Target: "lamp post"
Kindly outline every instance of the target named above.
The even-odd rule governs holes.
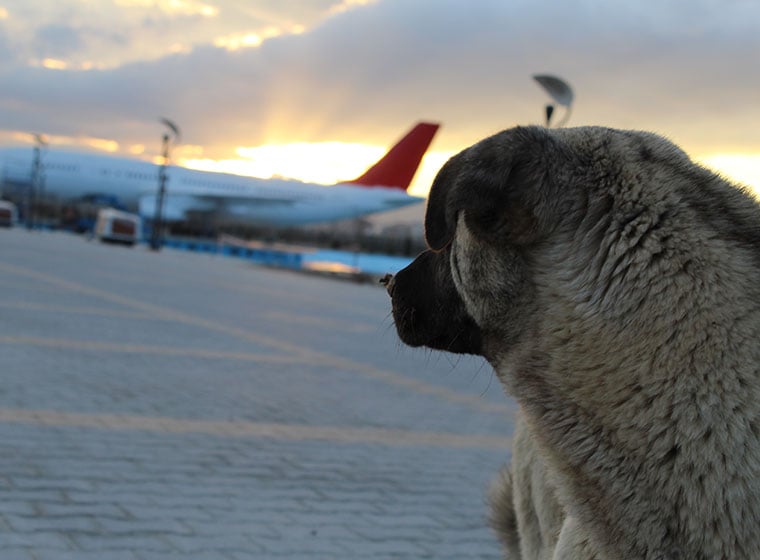
[[[562,127],[569,119],[571,112],[571,107],[574,97],[573,89],[563,80],[555,76],[549,75],[534,75],[533,78],[548,93],[555,103],[565,108],[565,113],[563,117],[555,126],[557,128]],[[554,111],[554,104],[546,104],[546,128],[550,127],[552,118]]]
[[[162,138],[162,163],[159,169],[159,184],[157,192],[155,212],[151,235],[150,248],[155,251],[161,250],[162,242],[163,216],[163,206],[166,190],[167,175],[166,171],[170,160],[170,151],[171,137],[169,133],[165,132]],[[180,135],[178,127],[171,121],[165,118],[159,119],[173,133],[175,144],[178,140]]]
[[[42,148],[48,144],[41,134],[34,134],[35,144],[33,150],[34,154],[31,173],[31,178],[26,201],[26,223],[27,229],[33,229],[35,220],[35,208],[37,204],[37,197],[41,198],[43,185],[43,179],[41,159],[42,155]]]

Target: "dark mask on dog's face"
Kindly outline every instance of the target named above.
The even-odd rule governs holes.
[[[387,288],[392,300],[393,317],[399,336],[404,343],[414,347],[422,346],[455,353],[481,354],[481,334],[476,322],[467,314],[463,302],[456,289],[451,273],[448,251],[435,252],[426,250],[408,266],[388,281]]]

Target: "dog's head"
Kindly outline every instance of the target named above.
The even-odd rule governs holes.
[[[425,219],[426,239],[430,248],[389,282],[388,290],[392,298],[394,318],[400,338],[411,346],[424,346],[457,353],[488,354],[488,341],[498,332],[500,338],[515,339],[526,324],[525,317],[529,313],[532,290],[526,260],[529,247],[538,242],[554,224],[542,208],[552,186],[545,184],[549,177],[550,153],[556,149],[550,137],[540,129],[515,129],[487,139],[451,158],[438,173],[431,189]]]
[[[552,267],[555,275],[570,276],[591,266],[611,222],[616,193],[649,182],[666,161],[671,168],[687,157],[670,143],[654,135],[598,128],[550,130],[537,127],[517,127],[487,138],[451,158],[438,173],[430,192],[425,220],[426,240],[430,248],[388,283],[396,326],[401,340],[412,346],[423,346],[460,353],[480,354],[492,361],[534,331],[543,299],[552,297],[552,280],[543,273]],[[577,289],[589,291],[598,287],[578,284]],[[632,218],[641,210],[631,207]]]

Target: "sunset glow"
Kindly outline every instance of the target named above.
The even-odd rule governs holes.
[[[68,67],[68,63],[62,60],[50,58],[42,59],[41,65],[45,68],[57,70],[64,70]]]
[[[382,156],[385,151],[383,147],[337,142],[311,143],[301,142],[281,145],[267,145],[255,147],[239,147],[235,150],[240,158],[221,160],[199,159],[186,159],[182,163],[191,168],[212,171],[227,172],[264,178],[277,177],[287,177],[318,184],[333,184],[341,180],[355,178]]]
[[[119,151],[119,143],[113,140],[104,139],[96,138],[89,138],[84,141],[85,145],[87,145],[98,150],[101,150],[110,153],[115,153]]]
[[[358,177],[385,154],[390,146],[363,143],[329,142],[314,143],[298,142],[255,146],[237,146],[233,151],[237,157],[218,159],[204,157],[204,147],[196,144],[181,144],[175,147],[172,154],[172,164],[199,170],[263,178],[287,178],[314,184],[331,185]],[[732,153],[726,152],[692,156],[694,160],[738,184],[748,187],[760,197],[760,153]],[[102,138],[46,135],[51,150],[56,146],[87,148],[112,154],[124,153],[127,157],[139,157],[159,164],[163,161],[156,149],[139,143],[121,146],[118,141]],[[430,150],[425,154],[409,189],[410,195],[426,197],[437,172],[457,150]],[[20,131],[10,131],[0,135],[0,141],[25,144],[34,143],[33,135]]]
[[[189,16],[199,15],[206,18],[216,17],[219,12],[218,8],[204,3],[191,0],[115,0],[116,4],[123,7],[146,8],[156,8],[168,14],[175,14]]]
[[[736,182],[752,188],[757,195],[760,196],[760,154],[716,154],[696,159],[702,164],[723,175],[727,178]]]
[[[299,25],[294,25],[285,30],[278,27],[271,26],[259,32],[242,33],[219,37],[214,40],[214,46],[232,51],[238,50],[244,48],[252,48],[260,46],[266,39],[280,36],[286,34],[298,34],[304,32],[304,27]]]
[[[299,143],[246,147],[238,147],[235,151],[239,157],[219,160],[193,156],[191,152],[197,153],[203,150],[188,150],[185,157],[176,157],[176,164],[195,169],[263,178],[282,177],[312,183],[330,185],[359,176],[385,153],[387,147],[366,144],[334,142],[312,143]],[[760,196],[760,154],[733,154],[725,153],[693,158],[698,162],[715,171],[732,181],[749,187]],[[415,196],[426,196],[438,170],[456,152],[452,151],[429,151],[424,158],[408,192]]]

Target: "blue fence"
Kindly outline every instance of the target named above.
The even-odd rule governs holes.
[[[303,253],[265,248],[254,248],[236,245],[222,244],[211,241],[178,239],[166,238],[163,243],[163,247],[168,248],[234,257],[250,260],[260,264],[285,268],[298,269],[302,268]]]
[[[351,274],[382,275],[388,273],[395,274],[411,262],[413,258],[378,254],[330,250],[286,250],[264,247],[248,247],[236,244],[220,243],[208,240],[198,240],[175,238],[165,238],[163,246],[167,248],[220,255],[244,259],[263,265],[297,270],[304,269],[330,271],[330,264],[336,265],[334,269]]]

